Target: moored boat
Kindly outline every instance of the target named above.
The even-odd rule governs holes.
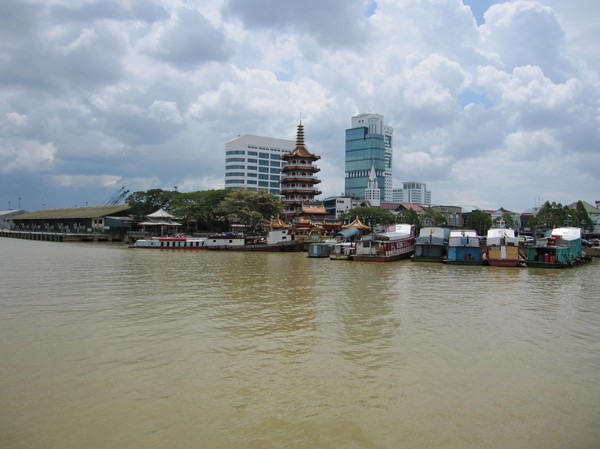
[[[477,234],[475,230],[466,230],[451,230],[450,232],[447,257],[442,261],[445,263],[459,265],[481,265],[483,262],[481,244],[481,238]]]
[[[591,261],[591,257],[583,252],[581,232],[581,228],[570,227],[554,228],[548,237],[541,239],[537,239],[535,245],[528,248],[527,258],[526,263],[527,267],[552,268],[565,268]]]
[[[500,227],[489,229],[487,233],[486,245],[487,245],[484,255],[484,261],[493,266],[515,267],[523,264],[525,259],[519,248],[519,238],[515,236],[515,230],[508,228]]]
[[[133,248],[167,249],[177,250],[199,250],[206,249],[205,243],[206,243],[207,238],[191,237],[181,237],[176,236],[172,237],[153,237],[145,239],[138,239],[128,247]]]
[[[345,242],[341,243],[338,243],[332,246],[329,255],[330,260],[351,260],[354,254],[355,248],[355,244],[352,242]]]
[[[361,261],[384,262],[393,261],[408,258],[413,255],[415,246],[414,226],[406,224],[388,225],[383,233],[375,233],[364,236],[356,243],[355,252],[351,259],[354,261]]]
[[[417,261],[434,262],[440,262],[446,257],[450,231],[449,228],[439,227],[425,227],[420,230],[419,235],[415,240],[415,250],[413,260]]]
[[[310,243],[307,250],[307,256],[313,258],[325,258],[329,257],[332,245],[332,243],[320,242],[315,243]]]
[[[271,252],[300,252],[303,248],[303,241],[294,239],[294,235],[287,229],[270,230],[266,237],[262,236],[246,236],[242,234],[228,233],[209,236],[206,241],[206,248],[209,250],[242,251]]]

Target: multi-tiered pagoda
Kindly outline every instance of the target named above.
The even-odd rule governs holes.
[[[301,121],[298,126],[297,133],[296,146],[294,150],[287,154],[280,156],[286,162],[282,168],[281,189],[281,193],[286,210],[283,213],[289,218],[297,216],[303,212],[303,204],[315,202],[314,197],[323,193],[314,186],[322,181],[314,175],[321,170],[313,163],[321,158],[309,152],[304,143],[304,133]]]

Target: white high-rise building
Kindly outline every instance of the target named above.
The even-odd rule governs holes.
[[[267,190],[272,194],[280,195],[281,166],[286,163],[281,160],[281,155],[290,153],[295,147],[295,141],[251,135],[244,135],[227,142],[225,146],[225,189],[236,189],[243,188],[259,190]]]
[[[393,202],[402,203],[409,203],[423,205],[431,205],[431,192],[426,189],[426,184],[412,181],[408,182],[403,182],[403,189],[393,189]]]

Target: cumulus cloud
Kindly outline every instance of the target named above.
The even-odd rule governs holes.
[[[3,162],[0,166],[0,172],[9,173],[17,171],[21,171],[27,173],[47,170],[54,161],[56,150],[52,143],[43,143],[31,140],[4,139],[0,139],[0,158]]]
[[[575,7],[558,0],[487,1],[461,0],[371,0],[283,2],[272,0],[207,0],[188,2],[149,0],[66,2],[62,0],[0,1],[0,172],[0,202],[31,198],[31,204],[67,205],[99,202],[123,184],[133,191],[177,186],[180,191],[223,187],[224,143],[242,133],[293,139],[301,114],[308,148],[320,157],[323,197],[344,191],[344,130],[350,126],[351,116],[363,112],[381,113],[394,129],[394,188],[409,180],[426,182],[435,203],[527,209],[540,197],[565,203],[582,199],[593,203],[600,184],[595,168],[600,164],[600,90],[599,3],[582,0]],[[538,182],[542,172],[551,170],[556,184]]]

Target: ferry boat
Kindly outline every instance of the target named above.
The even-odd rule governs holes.
[[[388,225],[383,233],[375,233],[364,236],[356,243],[355,252],[351,259],[354,261],[387,262],[408,258],[414,253],[415,245],[414,229],[413,225],[404,224]]]
[[[445,263],[459,265],[481,265],[483,262],[481,244],[481,238],[477,234],[475,230],[466,230],[452,230],[450,231],[447,257],[442,261]]]
[[[207,238],[174,236],[172,237],[153,237],[145,239],[138,239],[128,247],[133,248],[169,249],[178,250],[201,250],[206,249],[205,243],[206,243]]]
[[[425,227],[420,230],[419,236],[415,240],[415,250],[413,260],[417,261],[434,262],[441,262],[446,257],[450,232],[449,228],[439,227]]]
[[[525,257],[521,252],[519,246],[519,238],[515,236],[515,231],[509,228],[499,227],[497,228],[492,228],[488,230],[486,243],[487,247],[484,256],[484,261],[493,266],[517,267],[524,264]]]
[[[527,267],[554,268],[562,268],[571,267],[583,263],[591,261],[591,257],[583,252],[581,232],[581,228],[570,227],[554,228],[548,237],[541,239],[537,239],[535,245],[528,248],[527,258],[526,263]]]
[[[272,252],[301,252],[303,248],[303,240],[294,240],[294,236],[289,229],[270,230],[266,237],[262,236],[247,236],[243,234],[231,233],[220,234],[209,236],[206,241],[205,246],[209,250]]]

